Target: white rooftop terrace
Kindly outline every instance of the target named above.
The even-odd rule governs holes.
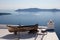
[[[14,34],[9,32],[8,29],[0,29],[0,40],[59,40],[55,32],[51,32],[43,33],[39,32],[38,34],[29,34],[25,32],[20,33],[22,32],[19,33],[21,34],[15,35]],[[39,31],[40,31],[40,30],[39,29]]]
[[[41,33],[41,30],[43,29],[37,29],[40,31],[36,34],[29,34],[26,32],[21,32],[17,34],[19,35],[14,35],[14,34],[9,32],[8,29],[4,29],[8,27],[5,25],[0,24],[0,40],[59,40],[57,34],[56,36],[56,32],[49,32]],[[45,28],[46,28],[46,26],[40,26],[38,27]]]

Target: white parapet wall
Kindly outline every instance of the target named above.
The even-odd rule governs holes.
[[[43,40],[59,40],[59,39],[56,33],[54,32],[47,32],[47,35],[44,36]]]

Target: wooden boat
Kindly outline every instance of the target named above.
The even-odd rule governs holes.
[[[16,33],[19,32],[30,31],[29,33],[36,32],[37,32],[38,26],[38,24],[34,24],[36,25],[32,25],[24,26],[15,26],[7,25],[9,32],[14,32],[14,34],[18,34]]]

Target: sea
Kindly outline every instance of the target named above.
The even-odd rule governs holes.
[[[60,39],[60,12],[54,11],[46,11],[34,12],[17,12],[13,10],[0,10],[0,13],[11,13],[11,15],[0,15],[0,24],[8,24],[21,25],[30,25],[37,24],[41,26],[47,26],[47,24],[50,19],[53,20],[55,29],[55,31],[59,39]]]

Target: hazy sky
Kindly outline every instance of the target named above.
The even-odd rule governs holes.
[[[12,9],[25,8],[59,8],[60,10],[60,0],[0,0],[0,9]]]

